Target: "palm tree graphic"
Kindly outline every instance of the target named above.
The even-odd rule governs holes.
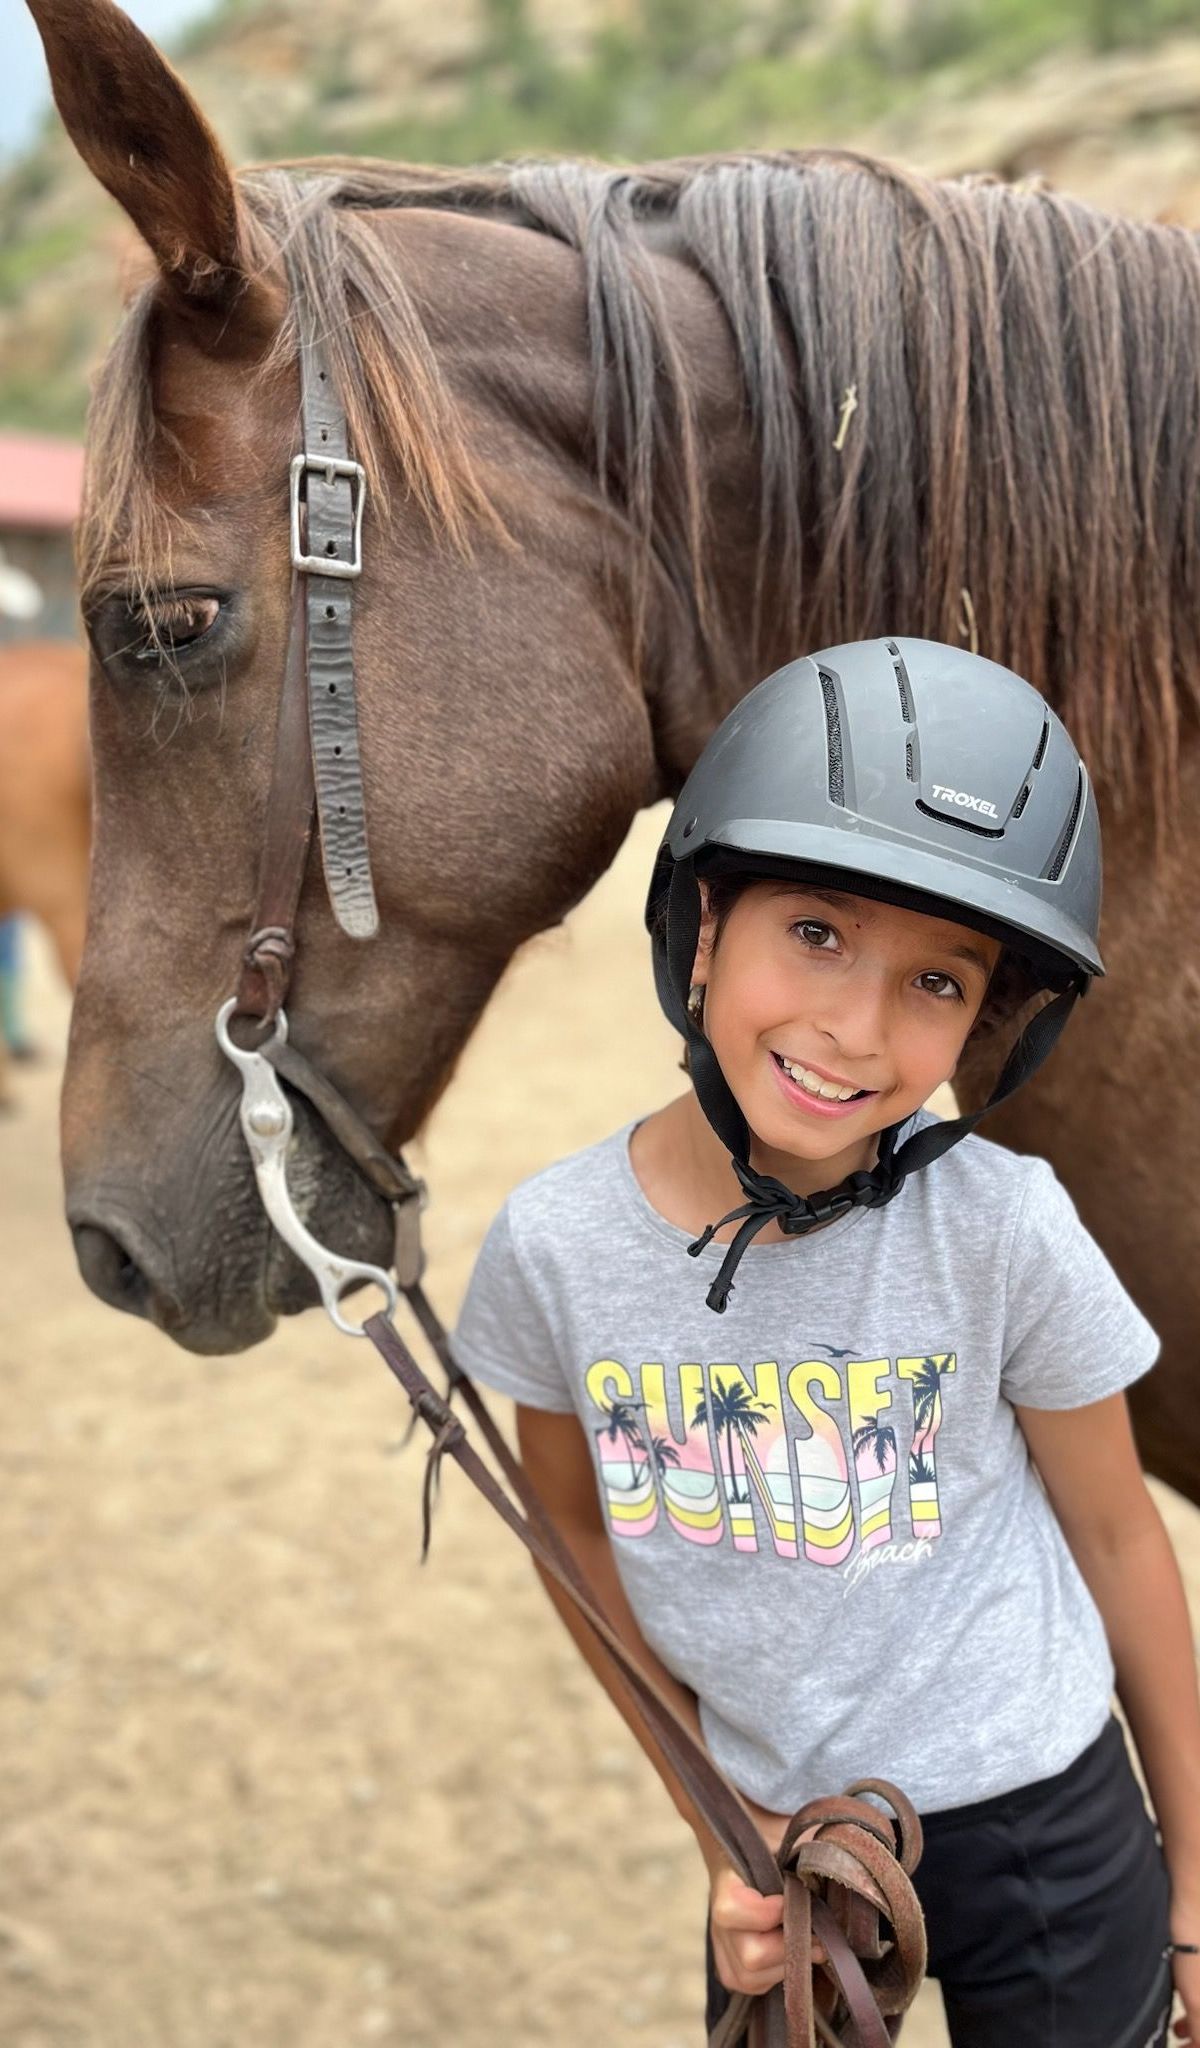
[[[669,1464],[677,1466],[680,1464],[680,1453],[676,1445],[663,1436],[654,1436],[651,1445],[651,1454],[657,1471],[661,1478]]]
[[[874,1453],[879,1472],[883,1473],[886,1468],[886,1458],[888,1450],[895,1456],[897,1447],[895,1431],[890,1425],[881,1424],[877,1414],[865,1421],[853,1434],[853,1448],[856,1456],[863,1449],[870,1447]]]
[[[637,1411],[633,1404],[615,1399],[605,1411],[608,1419],[607,1426],[601,1433],[615,1444],[619,1436],[624,1440],[629,1456],[631,1475],[628,1490],[633,1490],[639,1483],[639,1470],[634,1450],[646,1451],[646,1445]]]
[[[744,1445],[769,1418],[775,1404],[752,1400],[742,1383],[736,1382],[726,1387],[717,1375],[716,1391],[712,1399],[712,1424],[719,1440],[721,1430],[726,1432],[728,1470],[733,1502],[750,1501],[749,1487],[741,1493],[733,1459],[733,1438],[736,1433]],[[704,1425],[708,1418],[709,1402],[707,1397],[698,1402],[692,1421],[692,1428]]]
[[[909,1475],[911,1484],[932,1483],[935,1477],[934,1465],[927,1457],[924,1449],[911,1453],[909,1461]]]
[[[925,1357],[918,1372],[914,1376],[912,1382],[914,1401],[914,1419],[917,1435],[921,1434],[927,1425],[933,1420],[940,1392],[940,1379],[947,1368],[948,1356],[940,1359],[930,1356]]]

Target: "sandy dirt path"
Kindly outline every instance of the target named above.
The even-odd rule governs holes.
[[[519,2048],[699,2048],[704,1882],[696,1851],[642,1755],[576,1655],[520,1551],[453,1468],[446,1469],[430,1565],[418,1569],[420,1456],[400,1450],[404,1405],[374,1353],[307,1315],[247,1357],[194,1359],[92,1300],[77,1277],[59,1208],[54,1114],[67,1006],[42,965],[36,979],[37,1033],[56,1058],[15,1075],[20,1114],[0,1124],[0,1389],[0,2040],[6,2048]],[[641,818],[616,867],[564,930],[535,943],[511,971],[415,1159],[432,1183],[430,1293],[449,1317],[490,1214],[518,1178],[675,1092],[677,1048],[654,1004],[637,910],[660,816]],[[1160,1490],[1195,1593],[1200,1593],[1200,1520]],[[904,2036],[910,2048],[943,2048],[937,1991],[927,1986]]]

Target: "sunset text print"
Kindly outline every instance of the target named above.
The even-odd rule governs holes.
[[[860,1360],[847,1353],[800,1362],[785,1370],[774,1360],[753,1365],[645,1362],[632,1369],[615,1359],[598,1359],[587,1371],[585,1385],[599,1417],[594,1432],[610,1533],[627,1540],[646,1537],[664,1522],[684,1542],[704,1546],[730,1540],[735,1550],[752,1553],[769,1546],[779,1555],[829,1567],[898,1538],[930,1540],[942,1534],[937,1462],[945,1383],[957,1368],[953,1351]]]

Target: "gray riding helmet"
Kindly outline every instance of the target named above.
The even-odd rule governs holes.
[[[723,1309],[741,1249],[772,1215],[788,1234],[799,1234],[859,1203],[877,1205],[897,1195],[908,1173],[938,1157],[1041,1065],[1089,978],[1104,973],[1097,942],[1101,887],[1100,829],[1091,781],[1062,722],[1025,680],[986,658],[932,641],[903,638],[851,643],[796,660],[767,678],[731,711],[707,745],[680,794],[658,855],[646,905],[660,1003],[688,1043],[691,1073],[702,1108],[727,1147],[749,1202],[734,1214],[746,1219],[708,1300]],[[687,996],[700,920],[699,876],[749,867],[828,883],[982,929],[1026,960],[1056,998],[1027,1025],[985,1109],[918,1134],[897,1151],[897,1127],[881,1134],[879,1165],[809,1199],[749,1168],[749,1130],[701,1030],[687,1014]]]

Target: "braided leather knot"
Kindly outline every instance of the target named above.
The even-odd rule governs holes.
[[[294,936],[283,926],[266,926],[253,933],[244,950],[243,959],[244,968],[257,972],[261,978],[266,998],[266,1006],[262,1021],[271,1023],[282,1005],[289,986],[295,952]]]
[[[443,1397],[427,1382],[413,1395],[414,1423],[418,1415],[429,1426],[433,1434],[426,1460],[422,1490],[422,1518],[423,1532],[421,1563],[427,1559],[432,1534],[432,1513],[440,1482],[440,1468],[443,1455],[464,1440],[466,1433],[463,1425]]]

